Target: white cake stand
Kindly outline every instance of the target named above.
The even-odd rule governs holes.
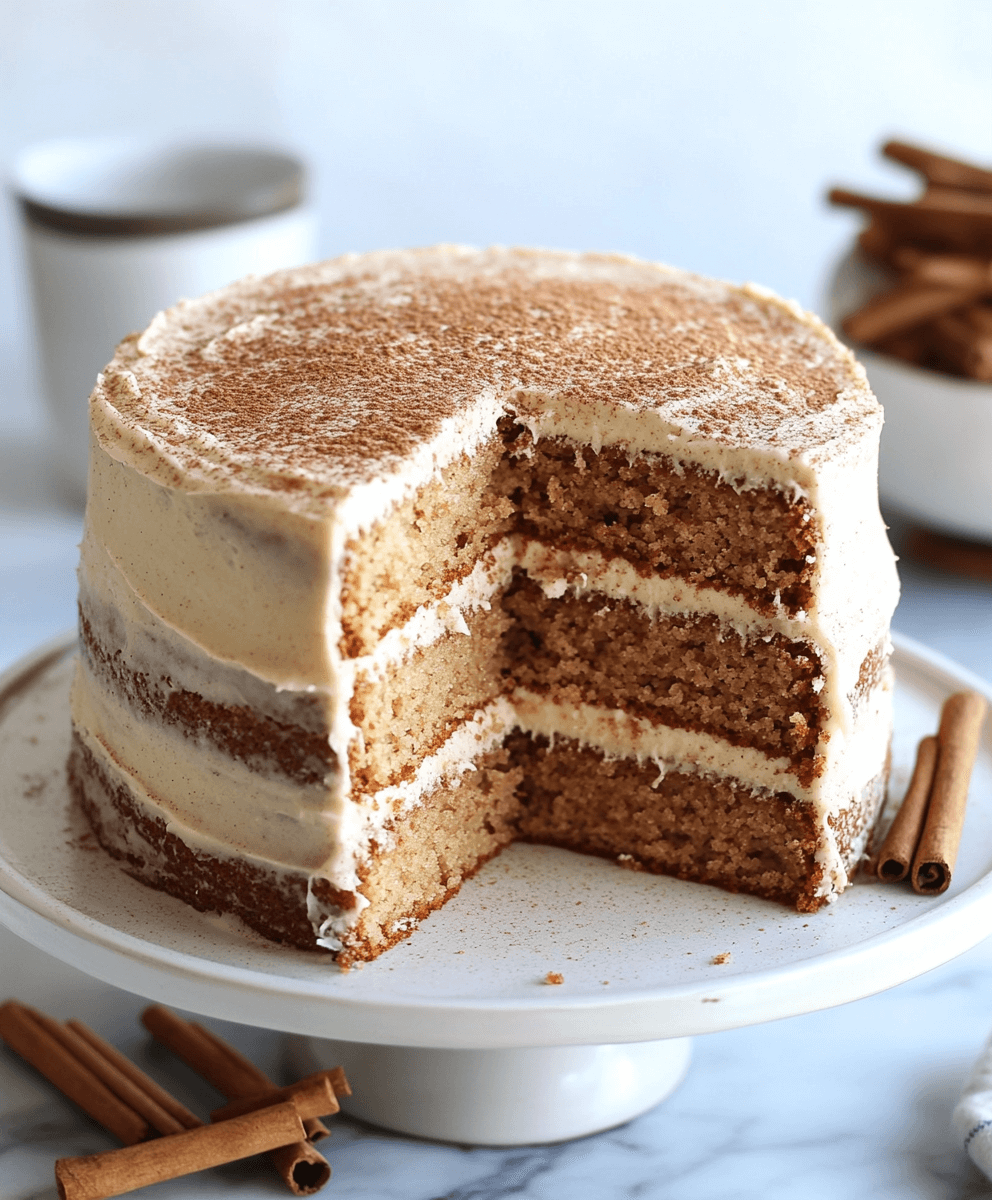
[[[28,657],[0,678],[0,921],[33,945],[117,987],[203,1014],[296,1034],[295,1052],[302,1066],[343,1062],[356,1086],[351,1112],[392,1129],[445,1140],[504,1145],[561,1140],[617,1125],[656,1104],[675,1088],[687,1069],[690,1036],[817,1010],[864,997],[924,973],[970,948],[992,931],[992,739],[986,734],[974,775],[966,827],[952,887],[939,899],[921,899],[902,886],[859,882],[836,904],[813,915],[799,915],[771,902],[617,868],[605,861],[544,847],[515,846],[493,861],[406,941],[363,969],[342,973],[325,956],[278,948],[230,920],[201,914],[136,882],[98,848],[69,801],[64,777],[73,640],[67,636]],[[893,796],[902,796],[918,737],[935,729],[943,696],[965,686],[988,692],[983,682],[919,645],[898,638]]]

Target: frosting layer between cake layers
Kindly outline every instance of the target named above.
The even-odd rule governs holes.
[[[232,288],[159,317],[144,336],[125,342],[94,393],[90,494],[80,576],[85,651],[72,696],[77,738],[101,776],[197,855],[248,862],[272,877],[306,883],[309,914],[321,943],[335,949],[360,936],[374,864],[402,841],[404,822],[434,794],[474,775],[517,780],[528,753],[553,754],[555,742],[650,767],[650,787],[686,774],[808,809],[816,829],[803,906],[812,908],[845,887],[880,797],[890,730],[888,625],[898,586],[874,491],[880,414],[858,366],[817,321],[768,296],[617,258],[452,250],[346,260]],[[556,637],[595,645],[612,604],[645,630],[646,643],[697,637],[685,655],[721,655],[740,672],[765,659],[794,674],[795,712],[752,719],[768,728],[763,749],[748,743],[748,697],[726,695],[720,679],[685,670],[662,697],[629,678],[610,684],[622,703],[601,702],[611,654],[590,654],[554,692],[528,678],[515,595],[541,625],[541,653]],[[463,673],[447,710],[448,679],[435,680],[427,718],[390,733],[396,744],[376,758],[365,750],[396,672],[430,669],[431,655]],[[699,546],[733,543],[727,517],[744,523],[766,499],[802,558],[780,555],[778,587],[747,544],[737,552],[747,571],[710,571]],[[578,537],[569,506],[597,471],[608,474],[615,509]],[[678,553],[656,537],[649,562],[637,536],[652,520],[683,529],[695,520],[701,541]],[[688,472],[717,506],[693,516],[671,511],[669,493]],[[141,859],[153,855],[133,823],[112,832],[107,818],[104,841]],[[317,414],[310,431],[284,418],[263,443],[260,430],[294,404]],[[571,603],[568,629],[557,630],[540,598]],[[625,464],[663,489],[645,494],[618,480]],[[446,561],[431,542],[431,530],[450,520],[453,537]],[[523,835],[558,841],[557,827],[532,815]],[[268,396],[253,433],[237,406]],[[490,649],[468,667],[458,639]],[[441,892],[453,891],[471,863],[451,867]],[[298,365],[328,355],[336,375]],[[560,517],[558,529],[541,528],[542,506]],[[352,613],[350,595],[383,596]],[[444,341],[460,320],[459,358]],[[620,554],[610,529],[633,530]],[[433,409],[418,408],[423,390],[435,388]],[[527,486],[541,501],[528,516]],[[361,553],[375,539],[374,563]]]

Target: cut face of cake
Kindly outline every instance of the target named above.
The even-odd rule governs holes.
[[[888,630],[898,585],[876,498],[876,455],[882,415],[855,360],[817,320],[767,294],[620,257],[445,247],[350,257],[236,285],[168,311],[123,343],[93,392],[90,489],[80,571],[81,656],[73,692],[72,785],[102,844],[139,878],[200,908],[235,914],[271,939],[333,951],[342,964],[379,955],[447,900],[480,865],[516,838],[557,845],[814,911],[847,886],[884,793],[891,722]]]

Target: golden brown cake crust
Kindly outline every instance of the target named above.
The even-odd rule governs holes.
[[[150,817],[125,788],[110,780],[75,731],[67,769],[70,791],[83,810],[102,847],[125,865],[125,869],[141,882],[184,901],[198,910],[233,914],[268,939],[306,949],[316,949],[313,929],[307,914],[307,876],[290,872],[278,875],[243,860],[198,854],[167,828],[163,820]]]
[[[100,641],[80,603],[79,616],[80,651],[88,665],[103,686],[120,695],[139,719],[159,721],[181,730],[186,737],[210,743],[226,755],[251,767],[261,763],[269,770],[275,770],[301,786],[320,784],[337,768],[337,760],[328,743],[324,721],[316,729],[274,720],[245,705],[218,704],[190,690],[171,686],[170,680],[159,680],[156,688],[146,674],[131,669],[120,661],[120,655]]]

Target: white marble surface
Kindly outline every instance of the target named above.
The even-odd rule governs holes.
[[[689,1078],[667,1102],[620,1129],[557,1146],[497,1150],[444,1145],[391,1135],[340,1117],[331,1119],[332,1135],[321,1145],[335,1173],[326,1194],[344,1200],[372,1197],[404,1200],[487,1200],[511,1196],[534,1200],[556,1197],[596,1200],[730,1200],[760,1196],[765,1200],[825,1200],[843,1195],[934,1200],[992,1195],[992,1187],[953,1142],[948,1118],[974,1056],[992,1023],[992,943],[988,942],[950,965],[888,993],[823,1013],[696,1039]],[[146,1038],[136,1019],[144,1001],[91,979],[0,931],[0,989],[57,1015],[78,1016],[109,1038],[201,1114],[217,1101],[209,1088]],[[51,1163],[59,1155],[93,1152],[114,1143],[5,1049],[0,1052],[0,1197],[4,1200],[55,1200]],[[286,1194],[265,1167],[233,1166],[148,1191],[149,1198],[224,1198]],[[210,1022],[272,1073],[279,1074],[283,1048],[278,1035]]]
[[[842,1195],[935,1200],[992,1195],[992,1187],[954,1143],[948,1119],[968,1070],[992,1024],[992,940],[945,967],[882,995],[822,1013],[695,1039],[695,1057],[685,1084],[663,1105],[620,1129],[559,1146],[497,1150],[433,1144],[387,1134],[338,1117],[325,1147],[334,1170],[328,1196],[439,1200],[651,1197],[655,1200],[818,1199]],[[10,420],[0,441],[0,667],[72,623],[78,515],[62,508],[47,478],[37,427],[28,420]],[[149,1044],[136,1020],[143,1001],[72,970],[0,929],[0,996],[13,995],[55,1014],[79,1016],[121,1047],[201,1113],[212,1107],[216,1096],[180,1064]],[[93,1151],[112,1143],[5,1048],[0,1051],[0,1200],[54,1199],[52,1164],[56,1156]],[[896,626],[992,679],[992,588],[909,566],[903,572],[905,593]],[[235,1166],[146,1191],[150,1198],[286,1195],[267,1169]],[[216,1027],[277,1075],[285,1049],[279,1036],[238,1026]]]

